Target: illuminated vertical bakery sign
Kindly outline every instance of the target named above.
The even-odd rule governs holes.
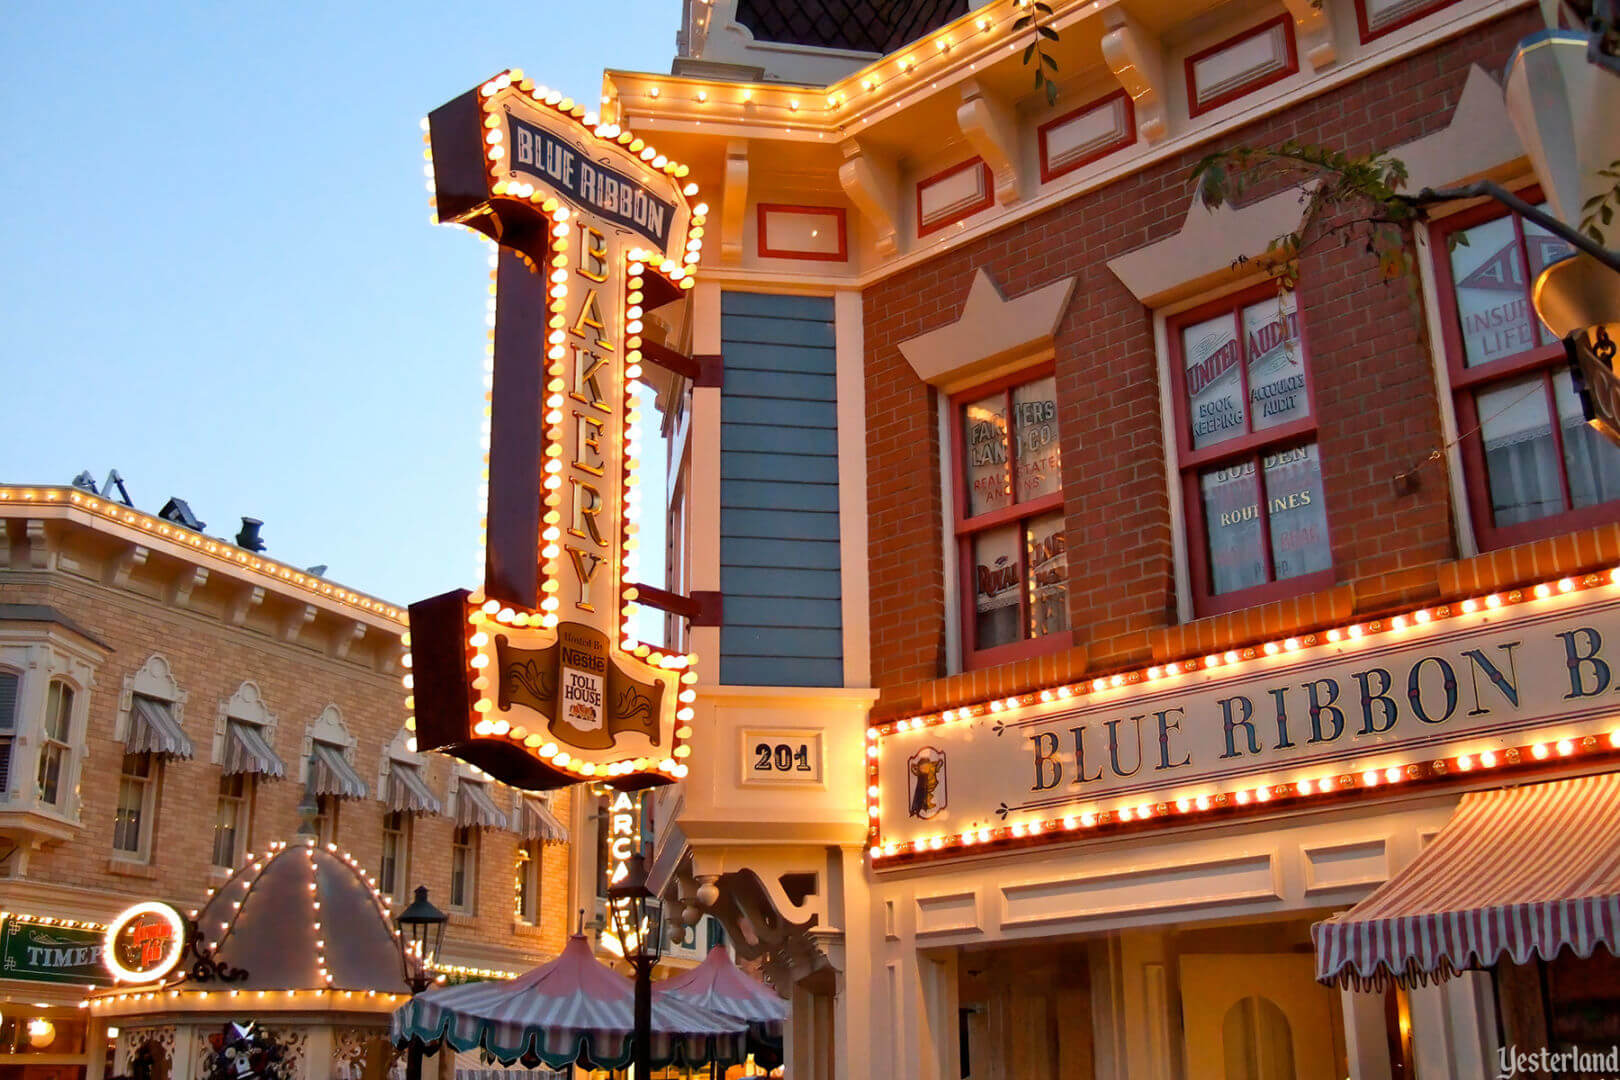
[[[686,170],[636,137],[513,69],[440,107],[428,119],[429,171],[438,220],[472,228],[496,243],[484,583],[481,589],[455,591],[411,605],[407,691],[418,750],[443,749],[516,786],[537,790],[592,779],[625,789],[669,782],[684,775],[695,674],[690,656],[636,641],[628,621],[636,600],[636,407],[631,388],[640,374],[646,313],[680,299],[693,283],[706,211]]]

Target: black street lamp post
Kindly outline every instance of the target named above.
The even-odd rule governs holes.
[[[635,977],[633,1060],[636,1080],[651,1080],[651,971],[661,957],[663,942],[663,902],[647,887],[644,855],[638,852],[626,863],[626,876],[608,889],[608,904],[613,930],[620,944],[624,957],[633,966]]]
[[[435,977],[431,969],[439,954],[448,917],[427,900],[427,887],[418,885],[412,903],[396,916],[395,923],[399,932],[402,964],[405,977],[413,995],[420,994],[434,983]],[[413,1038],[407,1049],[407,1067],[406,1080],[421,1080],[423,1051],[420,1041]]]

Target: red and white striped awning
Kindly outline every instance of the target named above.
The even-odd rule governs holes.
[[[1460,971],[1490,967],[1507,958],[1522,964],[1534,956],[1550,961],[1565,947],[1586,958],[1599,943],[1620,953],[1620,772],[1465,795],[1450,821],[1413,862],[1346,913],[1313,926],[1318,981],[1361,989],[1380,988],[1392,980],[1407,986],[1446,979]]]

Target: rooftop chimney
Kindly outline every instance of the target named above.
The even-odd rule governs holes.
[[[242,529],[236,534],[235,541],[238,546],[249,551],[260,552],[264,550],[266,546],[260,535],[260,529],[263,524],[261,520],[245,516],[242,519]]]

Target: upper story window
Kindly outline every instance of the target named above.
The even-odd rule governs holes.
[[[1195,614],[1211,615],[1332,584],[1331,557],[1309,365],[1295,296],[1265,285],[1176,316],[1169,323],[1173,399],[1177,421],[1176,462],[1183,494]]]
[[[9,792],[12,755],[16,732],[19,677],[11,672],[0,671],[0,797]]]
[[[113,848],[120,856],[146,862],[150,857],[161,762],[148,753],[126,753],[123,757],[113,831]]]
[[[962,572],[964,655],[967,667],[986,666],[1068,644],[1068,593],[1061,469],[1060,430],[1054,375],[1049,370],[994,382],[958,395],[951,400],[956,507],[955,533]]]
[[[453,911],[469,914],[474,912],[477,889],[476,882],[478,859],[479,829],[468,826],[459,826],[454,831],[452,840],[450,874],[450,906]]]
[[[383,814],[381,855],[378,878],[378,888],[385,896],[402,897],[407,892],[406,881],[408,876],[410,836],[412,822],[409,814],[399,811],[390,811]]]
[[[1446,364],[1453,396],[1472,522],[1481,549],[1490,549],[1620,519],[1620,452],[1586,423],[1566,365],[1563,346],[1538,319],[1530,300],[1530,286],[1545,266],[1569,253],[1569,246],[1535,224],[1489,205],[1436,223],[1436,270],[1445,334]]]
[[[72,688],[60,680],[53,680],[49,685],[37,771],[37,790],[40,801],[54,806],[62,804],[68,762],[71,754],[70,738],[72,726],[74,694]]]
[[[527,844],[520,844],[516,849],[514,870],[516,891],[515,902],[515,914],[520,921],[531,925],[537,922],[536,914],[539,889],[538,861]]]
[[[235,773],[222,775],[219,779],[214,832],[212,862],[216,867],[235,868],[241,857],[251,815],[250,810],[253,783],[251,774]]]

